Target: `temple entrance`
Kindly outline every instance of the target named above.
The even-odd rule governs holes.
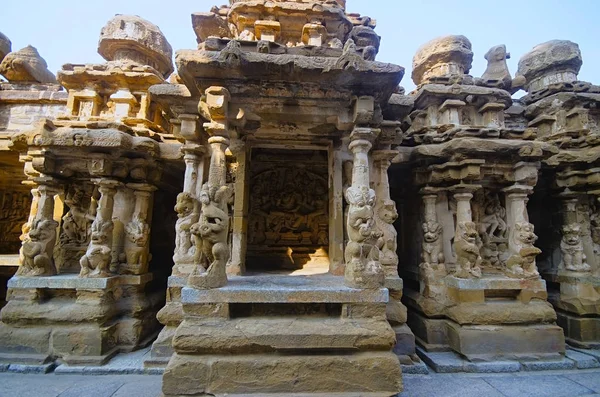
[[[327,273],[330,264],[328,252],[329,240],[329,211],[328,152],[316,150],[288,150],[255,148],[252,152],[250,167],[250,185],[248,239],[246,262],[248,273],[273,272],[296,275]]]

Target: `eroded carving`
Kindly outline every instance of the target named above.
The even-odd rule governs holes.
[[[562,231],[563,233],[563,237],[560,246],[562,254],[562,262],[561,267],[569,271],[580,272],[588,272],[592,269],[587,262],[587,258],[584,252],[582,238],[581,239],[582,234],[581,225],[573,223],[564,226]]]
[[[464,278],[481,277],[481,267],[482,259],[478,242],[479,237],[475,223],[471,222],[458,222],[457,227],[456,234],[454,243],[457,259],[456,269],[454,275],[459,278]]]
[[[514,228],[510,233],[511,242],[510,246],[514,251],[507,261],[506,266],[506,273],[509,277],[518,278],[539,278],[539,273],[536,264],[536,258],[542,251],[534,245],[538,238],[534,232],[534,225],[527,222],[520,222],[515,224]]]
[[[98,219],[92,223],[91,232],[91,241],[85,255],[81,258],[80,262],[81,268],[80,277],[97,278],[109,277],[111,275],[110,266],[112,258],[111,256],[112,250],[109,244],[111,235],[114,227],[112,220],[106,221]]]
[[[33,223],[27,239],[23,243],[21,250],[22,263],[17,272],[18,276],[48,276],[56,274],[56,270],[53,260],[53,252],[56,239],[56,231],[58,224],[56,221],[47,219],[36,219]]]

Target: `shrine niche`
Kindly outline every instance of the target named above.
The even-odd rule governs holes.
[[[251,164],[247,263],[248,271],[267,271],[288,269],[292,270],[301,269],[306,265],[321,268],[326,272],[329,265],[328,252],[329,238],[329,201],[327,151],[281,151],[265,149],[254,149]]]
[[[20,237],[23,233],[22,228],[26,222],[28,217],[31,204],[31,197],[28,192],[10,191],[0,191],[0,254],[14,254],[18,252],[21,245]]]

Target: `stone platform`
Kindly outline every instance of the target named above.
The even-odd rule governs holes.
[[[81,278],[74,274],[46,277],[13,277],[8,284],[8,302],[2,311],[0,326],[0,363],[36,366],[51,365],[57,359],[72,365],[104,365],[120,351],[131,351],[147,345],[156,337],[156,327],[151,326],[156,322],[154,309],[141,301],[145,285],[153,279],[151,274],[136,276],[117,276],[106,278]],[[114,305],[116,297],[124,298],[120,306]]]
[[[386,307],[389,297],[387,289],[361,290],[345,287],[342,277],[321,275],[296,277],[282,276],[233,277],[225,288],[210,290],[200,290],[186,287],[182,289],[181,298],[184,311],[184,319],[173,337],[174,354],[165,370],[163,391],[166,396],[175,396],[208,393],[218,396],[283,394],[293,396],[339,395],[344,396],[391,396],[401,391],[401,368],[397,356],[392,352],[395,342],[395,334],[386,319]]]

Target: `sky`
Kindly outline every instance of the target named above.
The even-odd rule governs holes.
[[[347,0],[347,11],[369,16],[377,20],[377,32],[382,38],[382,45],[377,60],[397,64],[407,68],[402,84],[409,91],[415,87],[410,78],[413,55],[420,46],[433,38],[449,34],[463,34],[473,43],[474,59],[471,75],[478,77],[482,75],[487,65],[483,55],[492,47],[504,43],[510,53],[509,68],[512,74],[516,72],[519,59],[536,45],[554,39],[566,39],[580,44],[584,62],[579,79],[600,85],[600,0],[504,0],[500,1],[480,0],[445,1],[439,0]],[[106,22],[116,14],[135,14],[159,26],[175,50],[196,48],[195,36],[191,24],[191,12],[208,12],[211,7],[227,0],[179,0],[175,1],[139,0],[22,0],[5,2],[0,7],[0,31],[9,37],[13,44],[13,51],[32,44],[46,60],[52,72],[57,72],[64,63],[102,63],[103,59],[97,54],[97,43],[100,31]]]

